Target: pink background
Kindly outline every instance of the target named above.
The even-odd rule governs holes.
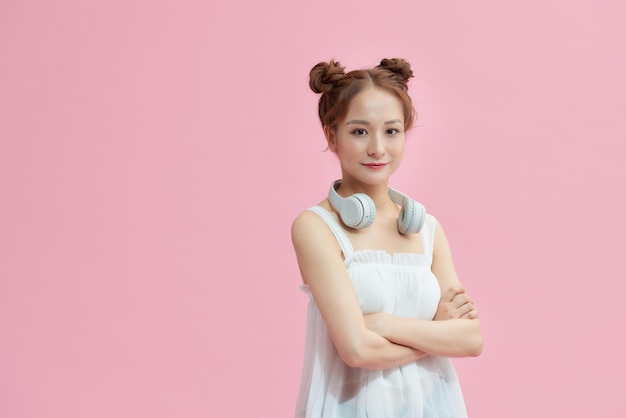
[[[303,352],[306,296],[298,291],[300,279],[289,236],[290,222],[301,210],[320,201],[340,169],[326,147],[316,115],[316,97],[307,87],[308,70],[317,62],[335,57],[350,68],[375,65],[383,57],[406,57],[416,69],[410,90],[421,118],[410,136],[405,163],[391,184],[423,202],[446,227],[461,279],[479,305],[486,344],[481,358],[455,360],[471,417],[626,417],[624,318],[626,227],[625,219],[626,68],[624,8],[619,1],[460,1],[334,2],[190,0],[151,1],[3,0],[0,4],[0,412],[1,417],[289,417],[293,412]]]

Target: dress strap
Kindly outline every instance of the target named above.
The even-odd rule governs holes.
[[[421,233],[422,233],[424,249],[424,254],[432,256],[433,255],[434,245],[435,232],[437,221],[435,217],[427,213],[426,216],[425,223]]]
[[[330,212],[326,209],[320,206],[314,206],[307,209],[317,214],[323,219],[337,240],[339,244],[345,259],[346,260],[352,256],[354,252],[351,242],[345,232],[339,224],[333,217]]]

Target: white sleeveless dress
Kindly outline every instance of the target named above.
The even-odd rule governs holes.
[[[450,358],[427,356],[417,361],[398,367],[382,370],[372,370],[348,367],[340,357],[329,334],[325,323],[307,286],[303,284],[302,289],[310,298],[307,313],[306,343],[300,389],[297,401],[295,416],[311,418],[357,417],[392,418],[461,418],[467,415],[459,382]],[[436,219],[428,214],[421,234],[425,254],[403,253],[390,254],[381,250],[364,250],[354,251],[349,239],[342,228],[327,210],[318,205],[309,209],[322,217],[338,240],[345,259],[345,263],[357,295],[363,315],[382,311],[393,315],[432,320],[436,312],[441,293],[438,282],[431,269]]]

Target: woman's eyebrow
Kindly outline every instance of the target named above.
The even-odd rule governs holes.
[[[369,125],[371,124],[368,121],[364,120],[351,120],[347,122],[346,121],[346,125],[354,124]]]
[[[346,125],[354,124],[369,125],[370,125],[370,122],[365,120],[351,120],[347,122],[346,121]],[[403,123],[402,122],[402,121],[398,119],[394,119],[392,120],[386,121],[385,124]]]

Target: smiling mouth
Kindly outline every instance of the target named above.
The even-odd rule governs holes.
[[[364,164],[366,167],[374,169],[377,169],[385,167],[388,164],[386,163],[367,163],[369,164]]]

